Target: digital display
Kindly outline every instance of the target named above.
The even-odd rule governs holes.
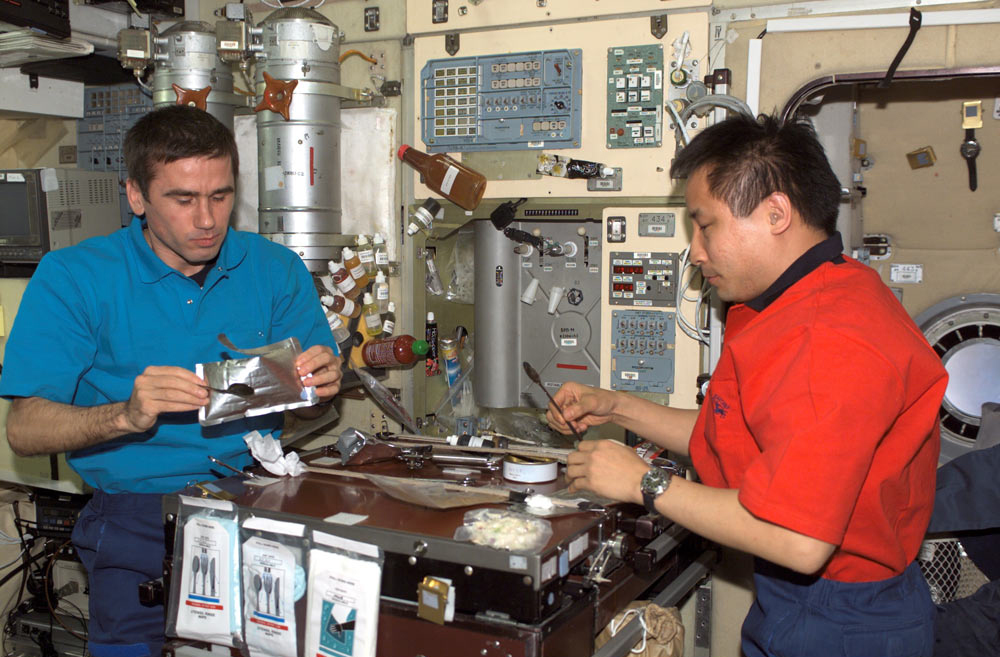
[[[23,237],[29,235],[31,227],[28,212],[28,204],[27,183],[21,182],[5,182],[0,184],[0,238],[11,237]]]

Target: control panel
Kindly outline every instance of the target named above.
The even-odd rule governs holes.
[[[616,390],[672,394],[674,385],[676,320],[674,313],[648,310],[616,310],[612,312],[611,361],[611,389]]]
[[[152,110],[152,99],[133,83],[104,86],[87,86],[84,90],[84,118],[77,122],[78,167],[85,170],[117,172],[120,184],[122,225],[128,225],[131,213],[125,194],[124,182],[127,176],[122,149],[125,134],[142,116]]]
[[[423,68],[421,74],[422,105],[421,136],[429,152],[520,150],[528,148],[580,148],[582,101],[582,70],[580,50],[555,50],[430,60]]]
[[[607,96],[607,148],[621,148],[657,147],[662,144],[663,100],[663,47],[659,44],[645,46],[615,47],[608,49]]]
[[[609,305],[624,306],[674,307],[678,269],[679,254],[674,252],[635,252],[615,251],[610,254],[611,268],[607,296]]]

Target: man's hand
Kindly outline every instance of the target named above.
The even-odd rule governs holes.
[[[208,403],[209,391],[203,387],[207,384],[194,373],[181,367],[169,366],[149,366],[135,379],[132,392],[124,408],[124,424],[122,428],[125,433],[141,433],[153,427],[160,414],[170,412],[181,412],[197,410]]]
[[[616,392],[590,387],[574,382],[566,382],[556,393],[553,398],[562,409],[562,413],[550,401],[546,415],[549,426],[564,434],[572,434],[573,430],[569,423],[582,434],[590,427],[599,425],[612,421],[616,405]]]
[[[619,442],[610,440],[581,441],[577,450],[568,455],[566,477],[570,484],[569,491],[587,490],[615,500],[642,504],[642,496],[639,488],[642,477],[651,467],[630,448]]]
[[[339,392],[342,373],[341,367],[342,359],[334,354],[330,346],[320,345],[314,345],[298,356],[295,362],[297,372],[300,376],[305,377],[303,383],[308,386],[315,386],[318,396],[325,401],[330,399]]]

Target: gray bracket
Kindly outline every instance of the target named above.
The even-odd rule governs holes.
[[[657,39],[662,39],[668,30],[668,18],[666,14],[661,15],[655,15],[650,17],[650,30],[652,35]]]
[[[456,32],[454,33],[449,33],[445,35],[445,50],[449,55],[453,56],[459,52],[460,46],[460,34]]]
[[[622,187],[622,168],[618,167],[614,167],[614,172],[611,176],[605,177],[596,177],[587,179],[587,191],[621,191]]]

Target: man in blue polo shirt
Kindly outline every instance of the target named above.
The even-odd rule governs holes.
[[[164,551],[160,496],[213,476],[209,454],[241,468],[251,461],[242,436],[255,429],[264,434],[281,430],[280,413],[204,427],[197,422],[197,410],[208,403],[209,391],[193,370],[196,363],[221,360],[224,349],[216,337],[223,332],[239,347],[257,347],[295,336],[306,349],[295,362],[298,372],[326,403],[340,390],[340,360],[308,271],[295,253],[254,234],[235,231],[229,227],[239,160],[232,132],[208,114],[190,107],[173,106],[147,114],[126,136],[127,194],[136,217],[128,228],[46,255],[28,285],[7,344],[0,395],[13,400],[6,425],[10,447],[21,456],[67,452],[68,462],[96,492],[76,525],[72,538],[90,577],[89,652],[97,657],[139,657],[159,654],[163,641],[163,609],[138,604],[137,584],[160,575]]]

